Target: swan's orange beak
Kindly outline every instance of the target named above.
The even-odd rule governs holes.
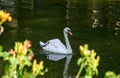
[[[69,31],[68,33],[69,35],[73,35],[72,32]]]

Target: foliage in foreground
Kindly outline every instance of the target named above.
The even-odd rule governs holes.
[[[95,76],[95,74],[98,75],[98,69],[97,68],[99,64],[100,57],[98,56],[96,56],[96,52],[93,50],[89,50],[88,46],[86,43],[84,46],[80,46],[80,52],[81,56],[78,60],[77,63],[80,67],[80,68],[77,74],[76,78],[80,78],[78,77],[82,75],[80,74],[84,71],[85,71],[85,75],[81,77],[84,78],[92,78],[94,74]]]
[[[106,71],[108,72],[105,72],[105,77],[103,78],[120,78],[120,74],[116,75],[115,72],[110,71]]]
[[[4,27],[2,25],[4,22],[9,21],[9,22],[12,21],[12,16],[11,18],[10,13],[8,13],[4,10],[0,10],[0,36],[4,31]]]
[[[80,53],[81,57],[79,58],[77,62],[78,66],[80,66],[80,68],[77,74],[76,78],[93,78],[94,75],[98,75],[98,69],[97,68],[99,64],[100,57],[98,56],[96,56],[96,52],[93,50],[89,50],[88,46],[86,43],[84,46],[80,46]],[[105,72],[104,78],[120,78],[120,74],[116,75],[115,72],[111,71],[106,71],[108,72]],[[84,71],[85,74],[84,75],[82,74]]]
[[[0,27],[4,22],[9,21],[9,23],[12,19],[12,16],[11,18],[10,13],[8,13],[4,10],[0,10]]]
[[[7,61],[6,66],[5,64],[4,76],[3,74],[2,78],[35,78],[39,75],[44,75],[45,72],[47,72],[47,69],[44,69],[43,62],[44,61],[40,61],[38,65],[37,62],[36,58],[32,63],[31,60],[33,60],[33,56],[34,56],[32,49],[30,49],[31,45],[31,42],[28,40],[24,41],[23,43],[21,42],[15,42],[15,44],[14,49],[12,49],[9,51],[8,52],[4,51],[3,50],[1,45],[0,48],[0,57],[4,58],[3,59],[3,61]],[[2,25],[4,22],[9,21],[9,23],[12,19],[12,16],[11,18],[10,13],[8,13],[4,10],[0,10],[0,34],[3,33],[4,29]],[[30,69],[32,70],[27,70]]]
[[[40,61],[38,65],[37,62],[36,58],[32,63],[31,60],[33,60],[33,56],[34,56],[32,49],[30,49],[31,45],[31,42],[28,40],[24,41],[23,43],[21,42],[15,42],[15,44],[14,49],[12,49],[8,52],[6,52],[2,50],[2,46],[0,46],[0,57],[3,57],[3,61],[7,61],[6,65],[5,66],[5,70],[4,74],[5,73],[2,77],[3,78],[35,78],[39,75],[44,75],[45,72],[47,72],[47,69],[44,69],[43,62],[44,61]]]

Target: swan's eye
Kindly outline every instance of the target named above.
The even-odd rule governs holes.
[[[68,30],[69,33],[71,30]]]

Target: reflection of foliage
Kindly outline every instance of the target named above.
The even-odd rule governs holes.
[[[103,78],[120,78],[120,74],[118,75],[117,75],[113,72],[111,71],[109,71],[105,73],[105,77]]]
[[[90,50],[89,51],[88,46],[86,43],[84,46],[80,46],[80,51],[81,57],[78,59],[77,63],[80,67],[79,71],[76,78],[80,78],[78,77],[82,75],[81,74],[85,69],[85,76],[84,74],[83,78],[92,78],[92,76],[96,74],[97,76],[98,74],[98,69],[97,68],[99,64],[99,60],[100,58],[98,55],[96,58],[96,54],[94,50]]]
[[[2,52],[2,46],[0,49],[0,57],[4,57],[3,58],[4,61],[8,61],[9,63],[10,64],[6,64],[5,69],[5,76],[4,74],[2,78],[14,78],[12,77],[17,78],[36,78],[38,74],[39,75],[43,75],[47,70],[44,70],[43,61],[40,61],[40,62],[38,65],[36,60],[35,59],[33,63],[30,61],[32,60],[34,55],[31,49],[30,50],[31,44],[32,43],[28,40],[27,40],[25,41],[23,42],[25,43],[20,42],[16,42],[14,48],[15,49],[12,49],[8,52]],[[27,67],[31,67],[32,65],[32,69],[31,72],[28,72],[26,68]]]

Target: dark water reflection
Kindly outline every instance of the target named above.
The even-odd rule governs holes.
[[[47,59],[45,55],[39,53],[40,48],[39,41],[45,41],[45,42],[50,39],[57,38],[59,38],[64,44],[63,32],[63,28],[67,26],[71,28],[73,33],[73,37],[69,37],[73,51],[75,54],[72,58],[68,66],[67,74],[73,76],[75,76],[78,71],[79,68],[76,63],[78,58],[80,57],[79,52],[79,45],[85,44],[85,43],[89,44],[90,48],[90,49],[94,49],[101,58],[99,68],[99,76],[95,77],[96,78],[103,78],[104,73],[109,70],[114,71],[118,74],[119,72],[120,74],[120,59],[119,55],[120,47],[120,35],[119,24],[117,25],[115,24],[120,22],[120,9],[117,7],[120,7],[119,3],[120,3],[119,1],[112,1],[114,2],[108,1],[103,1],[99,2],[92,0],[87,2],[83,1],[77,3],[75,2],[71,2],[69,3],[61,1],[49,2],[50,1],[42,2],[38,5],[35,6],[37,7],[33,10],[19,9],[19,8],[15,11],[16,13],[15,17],[13,22],[9,24],[9,23],[4,24],[5,30],[5,31],[0,37],[0,44],[4,46],[4,50],[8,50],[13,47],[15,41],[23,41],[27,39],[31,40],[33,45],[32,48],[35,54],[35,58],[38,60],[44,60],[45,66],[49,68],[49,72],[40,78],[62,78],[63,74],[64,66],[66,59],[64,58],[58,61],[51,61]],[[66,5],[68,6],[70,7],[66,7]]]

